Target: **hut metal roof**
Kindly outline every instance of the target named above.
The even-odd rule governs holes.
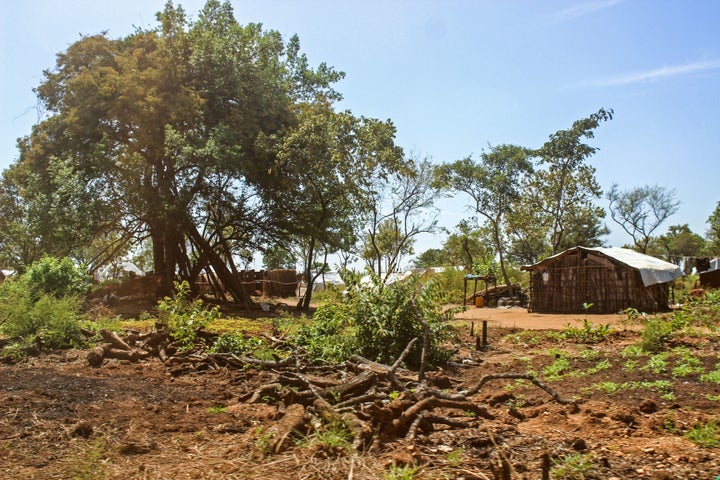
[[[547,258],[535,264],[528,266],[523,266],[522,270],[536,270],[553,261],[553,259],[581,250],[598,253],[602,255],[639,271],[644,285],[648,286],[656,284],[670,282],[685,275],[677,265],[628,249],[616,247],[597,247],[593,248],[585,247],[576,247]]]

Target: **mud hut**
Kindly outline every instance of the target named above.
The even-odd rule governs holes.
[[[530,289],[528,311],[546,313],[616,313],[628,308],[633,308],[645,312],[656,312],[668,309],[670,289],[672,282],[683,275],[682,270],[676,265],[625,248],[597,248],[575,247],[531,265],[520,267],[530,273]],[[584,308],[592,303],[590,308]]]

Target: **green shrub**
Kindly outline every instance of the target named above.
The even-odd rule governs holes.
[[[426,322],[429,328],[429,341],[427,360],[432,365],[444,364],[450,357],[452,352],[442,346],[452,337],[453,331],[448,321],[452,319],[453,311],[443,310],[444,296],[441,285],[434,277],[421,284],[419,276],[412,276],[407,279],[385,286],[375,276],[369,284],[355,286],[350,293],[350,309],[354,324],[357,328],[355,336],[360,354],[381,363],[393,363],[401,354],[409,342],[414,338],[419,339],[405,360],[408,364],[415,367],[420,366],[424,329],[421,318]]]
[[[1,331],[16,342],[22,344],[35,344],[41,347],[52,348],[80,347],[84,342],[80,326],[82,301],[78,295],[82,282],[78,270],[74,270],[75,276],[70,270],[75,269],[69,261],[58,261],[49,256],[31,266],[29,271],[18,279],[4,282],[0,287],[0,318],[4,319],[0,327]]]
[[[347,305],[339,302],[333,302],[319,306],[314,314],[312,323],[300,326],[294,337],[295,343],[307,353],[311,359],[337,363],[345,361],[355,350],[355,343],[354,330],[352,326],[352,316]]]
[[[258,337],[246,337],[244,333],[240,332],[241,333],[223,333],[214,342],[210,350],[213,353],[230,353],[238,355],[245,354],[259,348],[266,346],[262,338]]]
[[[70,296],[79,296],[87,293],[90,287],[90,280],[83,267],[77,266],[67,257],[62,259],[46,256],[31,265],[21,280],[29,291],[32,300],[37,301],[43,295],[49,295],[59,298]]]
[[[345,294],[340,300],[323,305],[317,309],[312,324],[299,329],[294,338],[295,342],[313,358],[336,362],[345,360],[354,352],[378,362],[393,363],[413,338],[419,339],[406,359],[407,364],[415,367],[420,365],[424,332],[424,327],[421,318],[426,321],[429,329],[428,363],[432,365],[444,364],[450,357],[451,351],[443,347],[444,343],[452,337],[453,330],[448,321],[453,317],[454,311],[442,311],[445,304],[441,278],[437,276],[422,279],[416,276],[384,286],[378,277],[373,276],[370,282],[361,284],[358,278],[347,278],[345,282],[348,287]]]
[[[611,328],[609,324],[601,325],[596,325],[584,318],[582,328],[575,327],[569,324],[562,330],[561,334],[563,338],[580,343],[598,343],[604,341],[608,337],[611,332]]]
[[[698,424],[693,427],[683,436],[698,445],[704,448],[720,448],[720,428],[717,423],[717,421],[712,420],[705,424]]]
[[[673,324],[659,317],[655,317],[648,320],[642,332],[640,345],[643,350],[647,352],[657,352],[663,349],[667,343],[672,337],[675,330]]]
[[[161,322],[167,325],[170,336],[174,339],[180,349],[186,351],[194,348],[198,333],[210,323],[220,317],[219,307],[206,308],[203,301],[199,299],[192,299],[188,282],[174,283],[175,291],[174,297],[166,297],[158,302],[159,317]]]

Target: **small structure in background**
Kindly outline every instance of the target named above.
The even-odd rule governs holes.
[[[617,313],[631,307],[644,312],[664,311],[669,308],[671,286],[674,280],[684,275],[677,265],[624,248],[596,248],[576,247],[520,269],[530,272],[530,298],[527,311],[545,313]]]
[[[699,286],[704,289],[715,289],[720,288],[720,258],[711,259],[706,257],[701,257],[696,259],[695,264],[695,268],[699,275]]]

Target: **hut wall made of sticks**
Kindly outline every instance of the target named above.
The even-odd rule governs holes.
[[[537,268],[530,268],[530,300],[527,309],[532,312],[549,313],[617,313],[629,308],[633,308],[645,312],[653,312],[667,310],[669,297],[669,283],[662,283],[648,286],[644,285],[639,271],[607,257],[584,251],[573,251],[565,255],[561,255]]]
[[[298,283],[298,276],[296,270],[292,269],[277,269],[273,270],[267,271],[263,280],[263,296],[268,297],[290,297],[295,296]]]

